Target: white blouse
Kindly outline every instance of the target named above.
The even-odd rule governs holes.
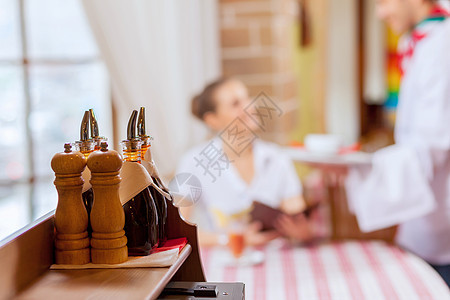
[[[177,170],[177,174],[188,173],[197,177],[201,184],[201,193],[194,206],[194,215],[198,216],[207,212],[209,219],[207,224],[210,229],[216,228],[217,224],[213,221],[212,212],[218,211],[226,215],[236,214],[249,209],[252,201],[256,200],[273,207],[279,207],[282,201],[287,198],[301,195],[302,187],[292,162],[285,156],[277,145],[256,139],[253,143],[254,166],[255,170],[253,181],[249,185],[242,179],[234,166],[223,153],[222,142],[219,138],[215,138],[210,141],[191,150],[183,156]],[[219,154],[212,153],[219,148]],[[213,157],[217,158],[214,162],[211,158]]]

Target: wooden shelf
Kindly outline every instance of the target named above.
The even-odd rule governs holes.
[[[202,282],[206,281],[204,275],[197,243],[197,231],[196,226],[183,220],[178,209],[168,200],[168,239],[187,237],[188,243],[183,249],[174,265],[164,268],[96,269],[74,270],[50,270],[49,268],[54,261],[54,218],[52,212],[2,241],[0,248],[0,299],[56,299],[60,300],[83,299],[155,299],[170,280],[183,281]]]
[[[62,299],[66,300],[91,299],[101,298],[106,299],[155,299],[182,265],[192,251],[192,247],[188,244],[183,249],[174,265],[170,267],[160,268],[109,269],[66,270],[49,270],[24,291],[17,296],[17,299]]]

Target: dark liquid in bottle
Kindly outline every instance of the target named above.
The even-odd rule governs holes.
[[[161,194],[154,188],[152,186],[148,186],[151,191],[152,196],[155,202],[157,211],[158,213],[158,222],[159,228],[158,233],[159,241],[159,245],[162,246],[167,239],[166,231],[167,215],[167,205],[165,197]],[[160,187],[157,183],[157,179],[153,178],[154,182]]]
[[[152,249],[157,246],[157,235],[151,233],[152,229],[156,234],[157,230],[157,216],[156,218],[156,222],[153,221],[155,216],[151,214],[151,204],[149,210],[149,203],[153,203],[148,188],[144,190],[124,204],[123,207],[125,215],[125,226],[124,228],[127,239],[128,252],[129,256],[137,256],[148,255]],[[156,212],[153,204],[153,210]]]
[[[87,230],[90,236],[92,232],[92,229],[90,223],[90,213],[92,208],[94,197],[92,188],[89,189],[82,193],[82,199],[86,209],[88,216],[88,226]]]
[[[159,220],[158,215],[159,215],[157,207],[151,191],[151,186],[149,186],[146,190],[148,194],[148,207],[149,219],[148,236],[149,240],[153,246],[153,248],[157,248],[160,243],[159,238]]]

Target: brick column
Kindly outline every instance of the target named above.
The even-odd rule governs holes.
[[[287,143],[289,139],[288,134],[294,128],[297,115],[298,100],[297,95],[297,78],[294,73],[294,56],[293,52],[294,28],[298,11],[297,1],[293,0],[219,0],[220,30],[222,54],[223,76],[232,76],[242,80],[248,87],[252,98],[264,91],[283,111],[282,117],[276,117],[264,131],[259,133],[263,137],[281,143]]]

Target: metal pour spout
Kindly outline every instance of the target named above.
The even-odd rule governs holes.
[[[139,138],[137,138],[136,133],[137,110],[133,110],[128,123],[127,130],[127,140],[123,140],[121,144],[123,148],[123,156],[125,161],[131,161],[140,162],[141,160],[140,154],[141,146],[141,142]]]
[[[141,137],[146,136],[145,118],[145,108],[141,106],[140,110],[137,123],[137,135]]]
[[[141,155],[143,158],[151,145],[151,142],[152,138],[146,134],[145,121],[145,108],[141,106],[138,121],[137,127],[138,133],[138,135],[142,143],[141,150]]]
[[[85,141],[89,140],[89,111],[85,111],[81,124],[80,133],[80,141]]]
[[[96,119],[94,114],[93,109],[89,109],[90,119],[90,123],[91,137],[94,138],[98,138],[99,136],[99,132],[98,123]]]
[[[135,110],[134,109],[130,117],[127,128],[127,139],[130,140],[136,139],[136,126],[137,116],[138,112]]]

